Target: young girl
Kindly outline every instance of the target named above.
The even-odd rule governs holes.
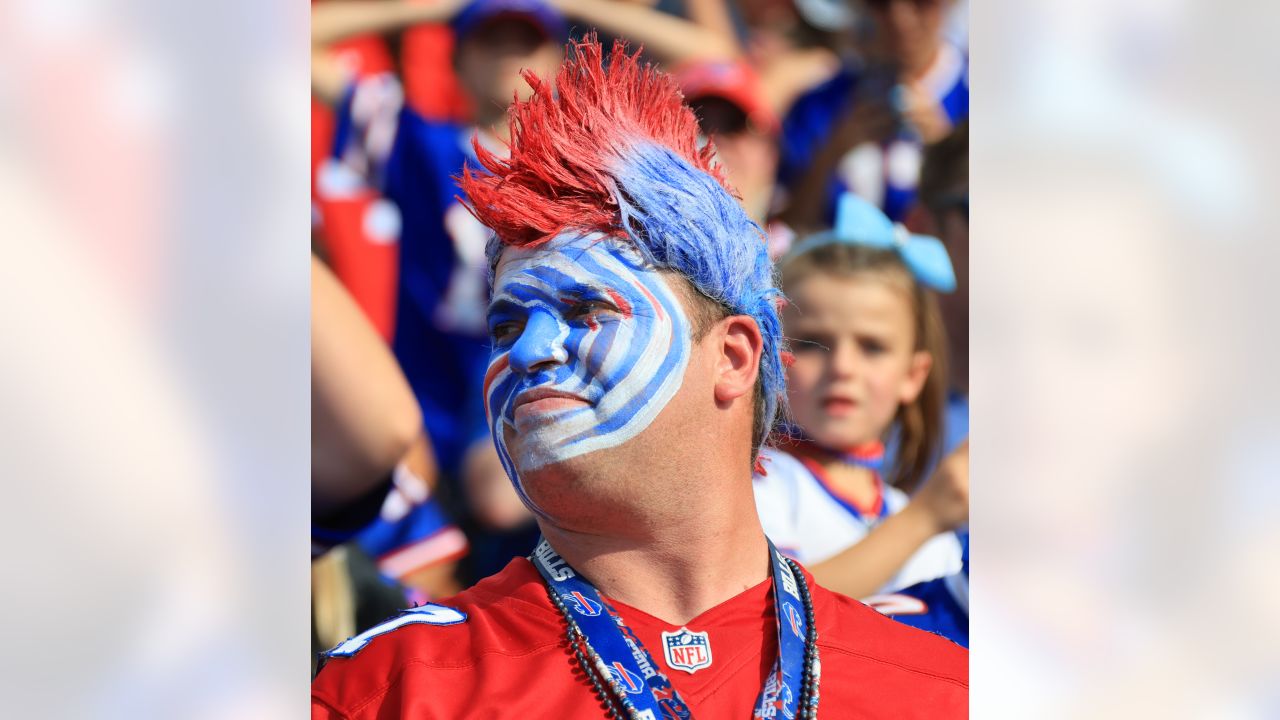
[[[850,194],[840,200],[835,230],[805,240],[779,262],[783,289],[790,302],[782,318],[794,355],[787,382],[793,425],[777,448],[766,450],[754,488],[764,529],[779,548],[809,566],[822,584],[857,597],[900,588],[961,570],[961,547],[951,530],[967,521],[967,446],[939,466],[933,478],[921,485],[941,446],[946,377],[944,333],[930,289],[951,291],[955,280],[945,249],[936,239],[910,235],[872,205]],[[896,456],[886,465],[884,442],[895,432]],[[907,493],[921,487],[910,502]]]

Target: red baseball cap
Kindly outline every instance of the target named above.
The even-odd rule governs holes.
[[[781,124],[777,115],[765,97],[758,74],[747,61],[700,61],[687,64],[678,69],[676,76],[687,102],[692,103],[700,99],[712,97],[723,99],[743,111],[751,125],[766,133],[775,134],[780,131]]]

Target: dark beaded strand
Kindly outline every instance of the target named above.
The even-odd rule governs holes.
[[[566,636],[577,661],[589,679],[609,718],[617,720],[634,717],[636,713],[635,707],[616,686],[611,677],[605,679],[612,693],[602,684],[596,664],[599,658],[588,642],[562,601],[551,587],[547,586],[548,597],[564,619],[567,625]],[[806,618],[806,635],[800,705],[797,717],[801,720],[815,720],[819,698],[818,687],[819,678],[813,673],[817,657],[817,632],[811,596],[801,569],[795,561],[787,559],[788,564],[796,578]]]
[[[804,658],[804,666],[801,689],[801,699],[797,715],[802,720],[813,720],[816,716],[819,699],[820,670],[816,675],[814,670],[818,660],[816,624],[811,595],[806,580],[798,563],[787,557],[786,562],[797,579],[797,583],[806,617],[806,634]]]

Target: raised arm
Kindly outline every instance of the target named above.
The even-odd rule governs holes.
[[[312,265],[312,515],[323,515],[370,492],[390,474],[423,430],[418,404],[394,357],[334,275],[313,256]]]
[[[729,8],[727,0],[685,0],[685,11],[689,20],[702,27],[733,43],[734,47],[741,51],[741,47]]]
[[[313,46],[325,46],[351,37],[368,34],[381,34],[399,31],[416,24],[427,23],[448,22],[468,0],[430,0],[426,2],[407,2],[403,0],[331,0],[314,4],[311,13],[312,20],[311,37]]]
[[[651,56],[668,67],[695,60],[724,60],[739,57],[740,51],[734,39],[684,19],[642,5],[616,0],[552,0],[552,4],[568,17],[578,20],[609,34],[626,38],[638,45],[642,45]]]

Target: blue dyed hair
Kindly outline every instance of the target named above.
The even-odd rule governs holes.
[[[630,161],[621,163],[616,177],[622,221],[641,252],[654,266],[676,270],[700,292],[733,314],[753,317],[764,339],[759,371],[763,406],[762,429],[754,442],[763,444],[785,404],[785,372],[781,356],[785,348],[778,309],[782,298],[761,228],[746,213],[738,201],[711,176],[693,166],[667,148],[649,143],[636,143]]]

